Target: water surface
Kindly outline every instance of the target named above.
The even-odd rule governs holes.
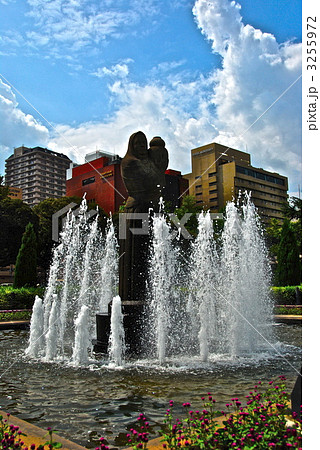
[[[28,331],[0,331],[0,338],[0,408],[34,424],[44,428],[51,426],[62,436],[88,447],[95,447],[97,439],[101,436],[105,436],[111,446],[121,447],[126,445],[125,434],[134,424],[140,412],[146,414],[155,437],[170,400],[174,400],[179,415],[181,402],[190,402],[194,408],[201,406],[201,397],[210,390],[217,402],[217,409],[223,409],[234,395],[242,399],[258,381],[268,381],[282,374],[287,377],[288,390],[291,391],[301,366],[301,326],[274,324],[273,329],[275,338],[271,346],[267,346],[249,357],[245,355],[232,360],[226,355],[210,355],[208,361],[204,363],[197,358],[188,357],[168,360],[161,366],[155,361],[145,360],[128,362],[124,368],[110,368],[106,361],[93,361],[88,368],[76,368],[57,363],[47,363],[31,361],[22,355],[27,345]]]

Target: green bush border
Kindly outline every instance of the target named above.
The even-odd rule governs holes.
[[[296,289],[298,288],[302,296],[302,285],[297,286],[275,287],[271,287],[272,298],[275,305],[295,305],[296,303]]]
[[[37,296],[43,297],[45,287],[20,288],[16,289],[11,286],[0,286],[0,310],[19,309],[32,309],[36,294]]]

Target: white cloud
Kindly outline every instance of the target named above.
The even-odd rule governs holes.
[[[298,81],[274,106],[264,114],[270,106],[298,77],[301,71],[301,44],[287,43],[279,45],[274,36],[256,29],[249,25],[243,26],[238,3],[223,0],[197,0],[193,10],[196,21],[203,34],[212,42],[212,50],[222,56],[222,67],[206,77],[201,76],[192,82],[183,82],[179,75],[170,75],[160,83],[155,81],[139,85],[121,77],[121,70],[115,66],[102,72],[107,75],[118,74],[118,79],[108,87],[117,112],[103,123],[85,123],[75,129],[69,128],[64,132],[75,146],[79,145],[81,155],[98,147],[124,155],[130,134],[140,128],[150,138],[157,133],[165,139],[170,155],[170,167],[186,172],[190,170],[190,149],[214,141],[250,152],[253,165],[289,176],[292,191],[300,184],[301,168],[301,85]],[[67,151],[60,138],[56,137],[51,144],[61,146]],[[171,67],[169,63],[156,66],[153,72]]]
[[[14,147],[24,145],[28,146],[45,145],[47,142],[49,134],[47,128],[39,123],[32,115],[23,113],[19,107],[17,100],[10,86],[0,80],[0,113],[1,133],[0,150],[2,158],[7,157],[12,153]]]
[[[301,80],[296,83],[269,111],[263,114],[270,106],[301,74],[301,45],[288,42],[279,46],[274,36],[256,29],[249,25],[244,26],[240,13],[240,5],[233,1],[219,0],[197,0],[193,9],[196,21],[203,34],[212,42],[212,50],[223,57],[222,68],[214,73],[215,86],[212,100],[216,108],[215,123],[219,131],[216,141],[247,151],[252,155],[253,164],[287,175],[294,184],[291,188],[296,189],[301,175]],[[264,116],[250,127],[262,114]]]
[[[110,1],[100,0],[93,2],[89,0],[54,0],[50,1],[44,0],[27,0],[30,7],[28,14],[35,22],[35,29],[25,34],[29,45],[46,48],[54,53],[65,46],[70,50],[77,51],[89,46],[94,47],[106,41],[111,37],[120,37],[134,32],[134,26],[138,24],[142,16],[155,15],[158,9],[154,0],[143,1],[143,5],[135,0],[114,2]]]
[[[98,148],[124,155],[130,134],[140,129],[151,139],[155,135],[161,135],[165,140],[170,156],[170,167],[185,172],[190,170],[190,149],[214,141],[250,152],[253,165],[288,175],[292,191],[296,191],[301,178],[301,81],[297,82],[270,110],[263,114],[278,97],[299,77],[301,70],[301,44],[289,42],[280,45],[272,35],[243,24],[240,7],[235,1],[221,0],[197,0],[192,10],[197,24],[203,34],[212,44],[212,51],[221,55],[221,69],[192,78],[191,74],[177,71],[184,61],[155,61],[155,68],[146,75],[144,84],[130,81],[129,60],[122,60],[113,65],[98,68],[93,75],[107,80],[109,102],[115,107],[115,112],[101,122],[88,122],[76,126],[58,125],[47,146],[54,150],[63,152],[76,161],[83,162],[84,154]],[[33,42],[50,47],[56,55],[61,55],[61,45],[66,44],[80,48],[102,42],[110,36],[133,29],[144,14],[155,14],[157,3],[151,0],[143,4],[135,0],[130,1],[132,11],[112,8],[114,1],[102,0],[96,2],[55,0],[49,2],[42,0],[28,0],[38,28],[29,35]],[[32,117],[22,113],[10,89],[2,101],[8,123],[6,134],[1,141],[3,149],[19,145],[39,145],[46,140],[49,132]],[[30,143],[32,136],[39,137],[36,143]],[[261,119],[251,126],[261,114]],[[107,7],[109,13],[102,14]],[[119,0],[120,6],[126,3]]]
[[[129,73],[129,68],[127,63],[123,62],[122,63],[118,63],[112,66],[110,67],[112,68],[102,67],[98,68],[92,75],[93,75],[99,78],[107,77],[118,78],[122,79],[127,77]],[[128,61],[132,63],[132,60]]]
[[[217,132],[204,114],[202,106],[202,89],[196,89],[193,83],[182,85],[178,88],[169,86],[149,85],[142,86],[135,83],[118,81],[110,86],[110,90],[117,101],[118,109],[116,113],[110,120],[103,123],[88,123],[82,124],[77,128],[62,126],[56,128],[59,134],[56,134],[49,144],[49,148],[64,152],[79,162],[83,162],[85,153],[93,151],[97,148],[124,156],[127,149],[128,140],[130,135],[139,130],[145,132],[149,141],[154,135],[160,135],[165,139],[170,155],[170,167],[187,172],[190,168],[190,149],[195,145],[201,145],[203,141],[203,135],[213,137]],[[186,103],[193,103],[194,109],[198,111],[202,110],[202,115],[193,116],[186,112],[180,103],[184,97],[184,108],[190,107]],[[206,83],[203,79],[200,83]]]

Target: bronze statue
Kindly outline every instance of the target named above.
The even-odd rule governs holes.
[[[150,209],[157,211],[160,197],[165,184],[165,171],[168,165],[168,153],[165,147],[165,142],[159,137],[154,137],[150,143],[150,149],[147,148],[147,140],[144,133],[139,131],[130,137],[127,152],[121,163],[121,173],[129,196],[125,204],[124,213],[149,213]],[[126,238],[120,240],[119,281],[119,295],[123,301],[144,301],[146,288],[147,261],[149,238],[147,234],[139,234],[142,227],[142,218],[129,217],[126,221]],[[134,228],[139,233],[135,234]]]

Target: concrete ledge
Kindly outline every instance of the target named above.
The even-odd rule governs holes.
[[[0,330],[15,329],[28,329],[30,325],[30,321],[28,320],[22,320],[20,321],[14,321],[0,322]]]
[[[274,315],[274,321],[278,323],[293,324],[297,324],[302,325],[302,315]]]
[[[23,420],[11,415],[8,418],[6,412],[0,410],[0,415],[2,415],[4,419],[8,419],[8,424],[12,424],[19,427],[19,430],[27,436],[21,436],[22,441],[24,442],[26,446],[30,446],[31,444],[35,444],[37,448],[40,444],[43,445],[48,439],[47,430],[44,430]],[[53,433],[53,441],[58,442],[62,444],[62,449],[67,450],[85,450],[85,448],[79,445],[61,437],[58,435]]]

